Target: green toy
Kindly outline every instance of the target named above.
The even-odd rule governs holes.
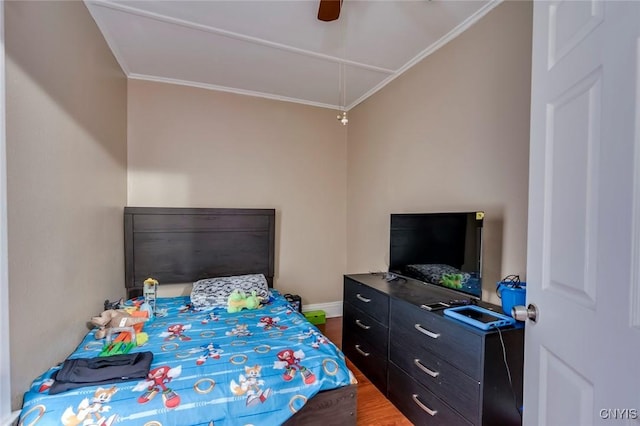
[[[108,329],[106,333],[105,343],[102,350],[98,356],[102,357],[129,353],[130,350],[136,346],[136,341],[137,341],[135,329],[132,327],[114,327]],[[113,333],[119,333],[115,340],[113,337]]]
[[[243,309],[257,309],[260,305],[260,299],[255,291],[252,291],[252,294],[248,296],[242,291],[238,290],[234,290],[228,297],[228,304],[227,311],[230,313],[234,313],[239,312]]]
[[[101,351],[98,356],[102,357],[129,353],[134,347],[144,345],[149,339],[148,334],[144,332],[136,332],[134,327],[117,327],[106,330],[105,342]],[[113,333],[119,333],[115,339],[113,337]]]
[[[441,284],[445,286],[450,288],[454,288],[458,289],[462,287],[462,281],[463,277],[462,274],[450,273],[448,274],[443,274],[441,278]]]

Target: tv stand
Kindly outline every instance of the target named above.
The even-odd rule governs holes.
[[[524,327],[518,326],[486,331],[445,316],[441,310],[431,312],[419,307],[424,304],[461,298],[460,294],[428,285],[412,279],[389,282],[378,274],[344,275],[344,308],[342,348],[345,354],[400,410],[415,424],[443,425],[520,425],[521,421],[523,360]],[[503,360],[503,343],[512,380],[512,385]],[[500,312],[499,306],[478,302],[480,306]]]

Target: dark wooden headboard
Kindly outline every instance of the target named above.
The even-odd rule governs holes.
[[[161,285],[193,282],[203,278],[259,273],[264,274],[272,288],[274,275],[275,209],[170,208],[124,207],[125,271],[125,285],[129,299],[142,293],[143,281],[149,277],[155,278]]]

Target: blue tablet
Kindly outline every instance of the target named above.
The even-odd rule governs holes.
[[[467,306],[463,306],[448,308],[443,311],[445,315],[456,319],[478,328],[485,330],[512,325],[515,323],[515,319],[479,306],[473,305],[469,305]]]

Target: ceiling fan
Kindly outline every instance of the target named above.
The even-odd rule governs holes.
[[[320,0],[319,4],[318,15],[319,20],[328,22],[331,21],[336,20],[339,18],[342,0]]]

